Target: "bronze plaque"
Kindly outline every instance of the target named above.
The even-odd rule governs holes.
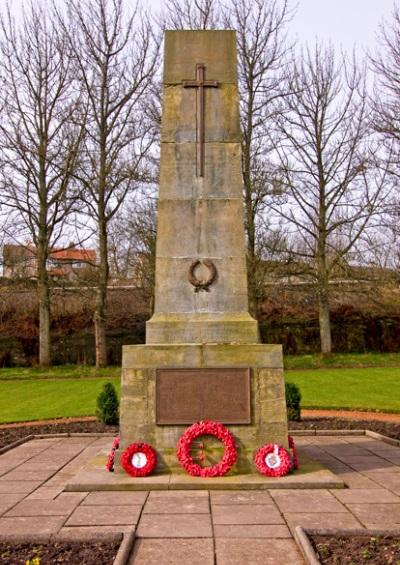
[[[224,368],[222,369],[159,369],[156,373],[156,424],[191,424],[204,419],[214,420],[226,424],[251,424],[250,401],[250,369]]]

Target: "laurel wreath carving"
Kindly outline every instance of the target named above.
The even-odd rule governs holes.
[[[209,292],[209,288],[215,280],[217,275],[217,270],[213,262],[209,259],[202,260],[197,260],[193,261],[189,268],[188,279],[191,284],[195,287],[195,292],[204,291]],[[201,265],[202,263],[208,270],[208,276],[204,279],[198,279],[195,273],[196,268]]]

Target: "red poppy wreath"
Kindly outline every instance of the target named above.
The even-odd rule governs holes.
[[[106,468],[109,472],[113,472],[114,470],[114,466],[115,452],[119,447],[119,436],[116,436],[113,441],[112,447],[110,452],[107,457]]]
[[[255,463],[257,468],[260,473],[267,476],[278,477],[286,475],[292,470],[293,465],[289,454],[285,448],[277,444],[268,443],[261,447],[257,452],[255,456]]]
[[[219,423],[214,421],[200,421],[187,428],[179,440],[177,446],[177,456],[180,464],[191,476],[212,477],[223,476],[229,471],[236,461],[237,457],[236,445],[233,436],[226,427]],[[203,467],[195,463],[190,453],[191,444],[194,440],[203,435],[211,435],[215,437],[223,443],[225,448],[223,457],[221,461],[215,465]]]
[[[149,444],[143,443],[133,443],[126,448],[121,457],[121,464],[125,471],[130,475],[134,477],[143,477],[149,475],[155,468],[157,461],[156,452]]]

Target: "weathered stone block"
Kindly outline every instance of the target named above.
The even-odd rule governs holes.
[[[202,63],[206,65],[207,71],[206,80],[218,80],[219,82],[237,84],[236,47],[236,33],[230,30],[218,31],[213,30],[201,31],[192,31],[180,30],[178,31],[165,31],[164,72],[163,80],[165,84],[179,84],[184,80],[192,80],[195,76],[195,63]]]
[[[245,253],[245,243],[242,222],[238,221],[243,217],[243,203],[241,198],[200,199],[194,200],[160,200],[159,205],[159,213],[157,251],[157,257],[225,257],[238,256],[243,257]]]
[[[248,315],[227,312],[223,314],[213,313],[187,313],[171,316],[163,314],[155,314],[146,325],[146,338],[148,344],[169,343],[178,345],[184,343],[254,343],[258,337],[258,329],[256,321]]]
[[[282,346],[255,344],[234,344],[156,345],[128,346],[123,347],[124,385],[127,392],[121,403],[121,445],[122,449],[133,441],[144,441],[152,444],[160,456],[158,471],[181,471],[176,455],[176,445],[187,425],[170,425],[164,426],[155,424],[155,404],[156,398],[155,381],[156,369],[163,368],[251,367],[251,425],[228,425],[236,440],[239,452],[239,461],[233,472],[244,472],[254,467],[253,460],[255,451],[265,443],[274,442],[287,446],[287,425],[285,400],[283,395]],[[145,395],[134,398],[134,389],[143,390],[143,381],[147,391]],[[270,382],[272,387],[266,386]]]
[[[238,92],[237,87],[232,84],[225,84],[217,88],[205,89],[205,142],[240,142],[241,136],[239,117]],[[161,135],[161,142],[178,143],[196,143],[196,115],[193,110],[196,106],[196,89],[183,89],[181,85],[164,87],[163,98],[163,115]]]
[[[197,293],[188,278],[189,270],[193,260],[189,257],[158,258],[157,265],[161,273],[156,279],[157,298],[154,309],[155,314],[162,313],[180,314],[187,313],[192,313],[194,322],[196,314],[206,313],[210,322],[212,313],[216,313],[214,320],[224,322],[226,318],[220,313],[243,313],[241,317],[236,318],[238,322],[252,319],[247,313],[248,297],[244,278],[245,268],[243,257],[233,257],[217,258],[210,256],[217,270],[217,278],[210,287],[208,292],[202,291]],[[184,339],[181,343],[188,343]],[[197,275],[201,278],[203,274]]]
[[[160,175],[160,200],[178,198],[182,199],[215,198],[242,197],[241,143],[205,143],[205,178],[196,176],[197,157],[195,143],[162,143],[161,148]]]

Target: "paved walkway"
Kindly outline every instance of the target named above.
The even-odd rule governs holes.
[[[304,563],[291,534],[295,526],[335,528],[377,528],[398,529],[400,525],[400,449],[366,436],[339,437],[309,436],[296,438],[297,444],[341,477],[350,488],[333,490],[305,490],[281,489],[261,491],[174,491],[65,493],[63,487],[82,465],[100,450],[110,446],[112,439],[101,437],[80,437],[37,439],[22,445],[0,456],[0,534],[21,533],[35,534],[65,532],[70,533],[123,531],[135,529],[137,537],[129,565],[258,565],[299,565]]]

